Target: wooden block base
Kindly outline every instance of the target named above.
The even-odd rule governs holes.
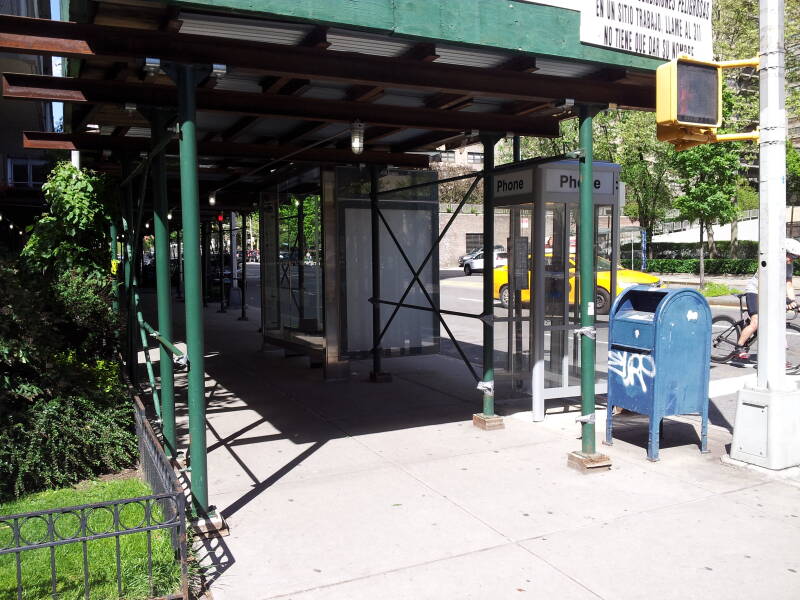
[[[491,415],[487,416],[482,413],[473,414],[473,425],[484,430],[493,430],[504,429],[504,422],[502,417],[497,415]]]
[[[222,516],[215,512],[213,514],[204,518],[197,518],[190,521],[191,526],[197,535],[204,538],[225,537],[230,534],[230,530]]]
[[[597,453],[589,455],[581,452],[572,452],[568,454],[568,460],[567,465],[585,474],[591,473],[602,472],[610,470],[612,465],[610,458],[605,455]]]

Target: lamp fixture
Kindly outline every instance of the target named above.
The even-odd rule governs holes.
[[[147,76],[153,76],[158,75],[161,71],[161,66],[160,59],[156,58],[147,57],[144,62],[143,69]]]
[[[208,201],[210,206],[215,206],[216,202],[216,191],[213,191],[209,193]]]
[[[169,211],[167,215],[167,219],[170,220],[172,220],[173,216],[171,211]]]
[[[364,123],[357,119],[351,125],[351,149],[354,154],[359,155],[364,151]]]

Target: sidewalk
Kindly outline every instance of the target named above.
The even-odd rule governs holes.
[[[391,384],[368,383],[369,363],[354,363],[350,381],[324,384],[320,370],[310,369],[304,359],[268,357],[258,351],[257,310],[248,322],[238,322],[235,314],[217,314],[211,306],[206,311],[209,496],[229,522],[231,536],[210,542],[203,551],[214,599],[473,599],[538,598],[579,599],[800,598],[800,476],[778,479],[719,463],[731,436],[726,428],[710,426],[710,455],[700,455],[695,419],[669,419],[665,426],[660,463],[649,463],[645,457],[647,431],[641,416],[615,418],[614,446],[600,445],[604,411],[598,411],[598,449],[613,458],[612,471],[585,476],[566,467],[566,453],[580,448],[576,406],[553,403],[544,424],[528,421],[529,404],[506,403],[497,407],[507,417],[505,430],[486,432],[472,427],[470,415],[480,409],[480,397],[459,361],[443,356],[408,357],[386,360],[384,368],[395,376]],[[180,401],[181,437],[186,444],[185,405]]]

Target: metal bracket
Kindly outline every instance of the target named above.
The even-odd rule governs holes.
[[[494,396],[494,380],[489,381],[482,381],[478,382],[477,386],[476,386],[478,390],[482,391],[482,392]]]
[[[575,419],[576,422],[592,424],[595,424],[596,420],[595,419],[595,414],[593,411],[591,414],[585,415],[580,416]]]
[[[484,314],[477,318],[483,322],[490,325],[494,322],[494,315],[492,314]]]
[[[597,330],[592,326],[587,326],[574,330],[574,335],[577,336],[583,335],[595,341],[597,334]]]

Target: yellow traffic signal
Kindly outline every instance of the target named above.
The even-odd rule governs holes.
[[[717,62],[701,61],[684,55],[657,68],[656,77],[657,96],[656,105],[657,138],[672,143],[678,151],[687,149],[700,144],[728,141],[758,140],[758,132],[718,135],[717,130],[722,124],[722,68],[759,67],[758,58],[737,61]]]
[[[721,69],[718,64],[685,57],[681,57],[658,67],[656,75],[657,94],[656,117],[658,125],[709,128],[719,128],[722,120],[722,84]]]

